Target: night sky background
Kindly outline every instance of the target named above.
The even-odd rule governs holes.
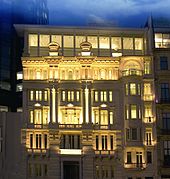
[[[149,16],[151,16],[155,18],[159,18],[163,17],[170,18],[170,0],[48,0],[48,4],[50,19],[50,24],[60,25],[65,26],[79,26],[96,25],[109,26],[130,27],[143,27],[146,22]]]

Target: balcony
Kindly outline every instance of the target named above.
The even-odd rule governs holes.
[[[126,69],[128,70],[123,70],[122,73],[123,78],[125,76],[130,76],[134,75],[138,76],[142,76],[143,72],[142,74],[142,70],[134,69]]]
[[[49,154],[49,150],[48,149],[44,149],[32,148],[27,148],[27,153],[31,155],[37,155],[46,156],[44,155],[48,156]]]
[[[82,129],[82,124],[59,124],[59,129]]]
[[[114,150],[95,150],[95,155],[101,157],[109,157],[114,156],[115,152]]]
[[[142,170],[146,168],[146,163],[126,163],[125,162],[124,167],[128,169],[133,169]]]
[[[93,127],[94,130],[105,130],[108,129],[106,130],[114,129],[114,126],[112,124],[104,125],[98,124],[94,124]]]
[[[27,128],[30,128],[35,129],[33,128],[38,129],[36,128],[41,129],[48,129],[49,127],[49,125],[47,124],[29,124],[31,123],[27,124]]]

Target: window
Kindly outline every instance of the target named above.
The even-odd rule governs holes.
[[[151,62],[149,61],[145,61],[144,66],[144,73],[146,74],[150,74],[151,72]]]
[[[108,111],[106,110],[101,110],[100,113],[101,117],[100,115],[101,119],[101,122],[100,120],[101,125],[108,125]]]
[[[128,84],[125,84],[125,94],[128,95],[129,93],[129,89]]]
[[[33,134],[30,134],[30,148],[33,148]]]
[[[163,128],[165,130],[170,130],[170,113],[164,113],[162,114]]]
[[[29,177],[36,177],[47,176],[48,172],[48,169],[47,164],[35,163],[33,164],[29,163],[28,166],[28,173]]]
[[[33,101],[34,99],[34,91],[30,91],[30,101]]]
[[[75,36],[76,40],[75,39],[76,44],[76,48],[80,48],[80,45],[81,43],[86,41],[86,37],[84,36]]]
[[[131,118],[132,119],[136,119],[137,117],[137,105],[130,105],[131,110],[130,108],[131,112],[130,110]]]
[[[64,47],[67,48],[73,48],[74,46],[73,36],[64,36]]]
[[[144,95],[151,95],[151,84],[149,83],[144,83]]]
[[[124,39],[123,37],[123,49],[128,50],[133,50],[133,38],[129,38],[125,37]]]
[[[150,164],[152,163],[152,152],[148,151],[147,152],[147,163]]]
[[[31,47],[35,46],[34,47],[38,46],[38,35],[36,34],[29,34],[29,46],[33,46]]]
[[[36,134],[36,148],[37,148],[41,149],[42,145],[41,146],[42,142],[41,144],[42,137],[41,134]]]
[[[62,122],[61,120],[62,124],[79,124],[80,122],[80,110],[76,109],[78,110],[74,109],[64,109],[66,110],[62,110]]]
[[[62,91],[62,93],[61,100],[63,101],[67,100],[66,99],[65,91]]]
[[[112,96],[112,91],[109,91],[109,102],[112,102],[112,100],[113,94]]]
[[[163,141],[164,153],[164,165],[170,166],[170,141]]]
[[[111,111],[109,112],[110,124],[113,124],[114,123],[114,119],[113,112]]]
[[[34,112],[34,124],[42,124],[42,119],[41,110],[39,109],[35,109]]]
[[[36,101],[41,101],[42,99],[42,91],[36,91]]]
[[[48,101],[48,91],[44,91],[44,101]]]
[[[169,88],[169,84],[167,83],[161,83],[161,101],[164,102],[169,102],[170,101]]]
[[[76,91],[76,101],[80,101],[80,92],[78,91]]]
[[[50,36],[48,35],[40,35],[40,47],[48,47],[50,40]]]
[[[55,42],[59,44],[61,48],[62,44],[62,39],[61,35],[51,35],[51,42]]]
[[[94,101],[97,102],[98,102],[98,91],[95,91],[94,94]]]
[[[34,119],[33,110],[30,110],[30,123],[34,123]]]
[[[143,50],[143,39],[141,38],[135,38],[135,50]]]
[[[110,37],[99,37],[99,48],[102,49],[110,49],[110,42],[108,41],[110,41],[109,38]]]
[[[127,152],[127,164],[131,164],[132,162],[132,157],[131,152]]]
[[[150,105],[144,105],[144,110],[146,119],[147,118],[152,117],[152,106]]]
[[[137,167],[141,167],[140,168],[142,167],[142,162],[143,164],[142,159],[142,152],[136,152],[136,161]]]
[[[102,150],[107,150],[107,136],[106,135],[102,135]]]
[[[91,43],[92,45],[92,49],[97,48],[98,48],[97,37],[93,36],[88,36],[87,39],[87,41]]]
[[[122,47],[121,42],[121,38],[119,37],[112,37],[111,40],[111,48],[115,50],[118,50],[122,48],[121,45]]]
[[[146,145],[152,145],[152,131],[147,131],[146,134]]]
[[[100,94],[100,98],[102,103],[103,101],[106,102],[107,100],[107,92],[105,91],[101,91]]]
[[[165,56],[161,56],[160,59],[160,70],[168,70],[168,58]]]
[[[130,95],[136,95],[137,93],[136,84],[134,83],[130,83]]]
[[[68,101],[74,101],[74,91],[68,91]]]
[[[137,128],[132,128],[131,130],[131,134],[132,136],[131,135],[132,140],[137,140]]]
[[[80,147],[80,135],[67,135],[63,134],[61,137],[61,141],[60,146],[61,149],[80,149],[81,145]]]
[[[113,150],[113,136],[111,134],[110,139],[110,149]]]
[[[42,176],[41,164],[35,164],[35,176]]]

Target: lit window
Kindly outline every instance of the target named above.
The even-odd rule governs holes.
[[[34,91],[30,91],[30,101],[33,101],[34,99]]]
[[[125,107],[126,115],[126,119],[129,119],[129,106],[127,104]]]
[[[73,79],[73,72],[74,71],[70,70],[68,72],[68,79],[71,80]]]
[[[34,47],[38,46],[38,35],[36,34],[29,34],[29,46],[34,46]]]
[[[135,50],[143,50],[143,39],[141,38],[135,38]]]
[[[66,94],[65,96],[65,91],[62,91],[62,101],[63,101],[67,100],[65,98]]]
[[[36,91],[36,101],[41,101],[42,99],[42,91]]]
[[[118,50],[122,48],[121,45],[121,38],[119,37],[112,37],[111,40],[111,48],[115,50]]]
[[[74,91],[71,91],[71,101],[74,101]]]
[[[41,79],[41,74],[40,70],[36,70],[36,79]]]
[[[97,37],[93,36],[88,36],[87,39],[88,42],[92,44],[92,48],[98,48]]]
[[[21,92],[23,90],[23,86],[20,82],[20,84],[17,84],[16,87],[16,92]]]
[[[51,41],[54,42],[58,43],[60,46],[61,48],[62,42],[61,44],[62,40],[62,39],[61,35],[51,35]]]
[[[129,92],[128,85],[129,84],[125,84],[125,93],[127,96]]]
[[[94,110],[94,118],[95,124],[99,124],[99,110]]]
[[[106,73],[105,69],[101,69],[101,79],[106,79]]]
[[[106,135],[102,135],[102,150],[107,150],[107,136]]]
[[[137,128],[132,128],[131,131],[131,139],[133,140],[137,140]]]
[[[49,35],[40,35],[40,47],[48,47],[50,40],[50,39]]]
[[[48,91],[46,89],[44,92],[44,101],[47,101],[48,99]]]
[[[102,49],[110,49],[110,42],[109,37],[99,37],[99,48]]]
[[[145,117],[152,117],[152,106],[150,105],[145,105],[144,107],[145,113]]]
[[[86,41],[86,37],[84,36],[77,36],[75,37],[76,39],[76,48],[80,48],[80,45],[81,43]]]
[[[109,102],[112,102],[113,99],[111,98],[113,98],[112,91],[109,91]]]
[[[44,109],[43,110],[43,124],[48,124],[49,120],[49,110],[50,109],[46,108]]]
[[[80,101],[80,92],[78,91],[76,91],[76,101]]]
[[[36,109],[34,112],[34,118],[35,116],[34,120],[34,124],[42,124],[41,110]]]
[[[105,101],[106,103],[107,99],[107,92],[105,91],[101,91],[100,93],[100,97],[101,101]]]
[[[151,84],[149,83],[144,83],[144,95],[151,95]]]
[[[137,117],[137,106],[135,105],[130,105],[131,109],[131,119],[136,119]]]
[[[17,80],[22,80],[23,78],[23,72],[21,71],[19,72],[17,72]]]
[[[136,95],[137,94],[136,85],[135,83],[130,83],[130,94],[132,95]]]
[[[111,110],[109,113],[110,120],[110,124],[113,124],[114,122],[113,112]]]
[[[128,50],[132,50],[133,48],[133,38],[123,38],[123,49]]]
[[[144,73],[146,74],[150,74],[151,72],[151,65],[150,61],[145,61],[144,66]]]
[[[33,110],[30,110],[30,123],[34,123],[34,121]]]
[[[132,157],[131,152],[127,152],[127,164],[131,164],[132,162]]]
[[[108,111],[106,110],[102,110],[100,111],[101,119],[101,123],[100,121],[101,125],[108,125]]]
[[[73,48],[74,46],[73,36],[64,36],[64,47],[67,48]]]
[[[152,145],[152,131],[146,131],[146,145]]]

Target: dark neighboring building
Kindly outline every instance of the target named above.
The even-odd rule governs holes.
[[[0,30],[1,28],[0,35],[0,111],[15,111],[22,106],[22,99],[21,95],[22,87],[21,80],[22,82],[22,67],[20,58],[21,58],[23,46],[23,39],[18,39],[12,24],[48,24],[48,15],[47,0],[28,0],[24,1],[28,6],[23,5],[23,1],[21,0],[1,0],[0,13]]]

